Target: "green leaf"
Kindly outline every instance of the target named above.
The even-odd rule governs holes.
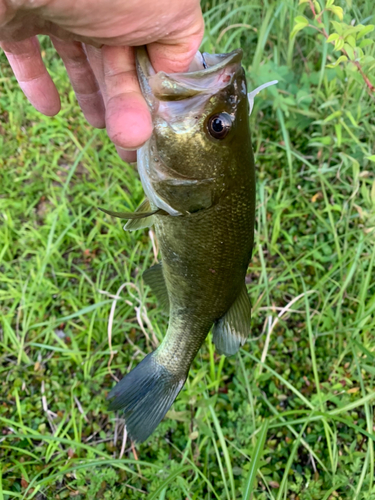
[[[363,39],[359,45],[360,48],[362,49],[373,44],[374,42],[373,40],[369,39],[364,39],[364,41]]]
[[[353,48],[357,47],[356,46],[356,41],[354,36],[352,35],[347,36],[349,37],[345,37],[346,42]]]
[[[334,119],[342,116],[342,112],[343,111],[339,110],[331,114],[327,117],[324,119],[324,123],[326,123],[332,121]]]
[[[362,67],[365,65],[373,63],[375,61],[375,57],[368,55],[363,56],[363,57],[361,61]],[[374,67],[372,66],[368,69],[370,70]]]
[[[328,64],[327,67],[329,68],[333,68],[335,67],[342,62],[344,62],[348,60],[349,59],[345,56],[343,55],[341,56],[337,59],[335,63],[331,64]]]
[[[292,33],[291,31],[290,38],[291,38],[295,37],[298,32],[304,29],[307,25],[304,23],[297,23],[294,27]]]
[[[353,49],[349,44],[345,43],[344,46],[344,48],[348,55],[350,60],[355,60],[356,57],[355,56]]]
[[[375,26],[373,25],[367,25],[369,26],[365,26],[357,35],[357,40],[358,40],[374,30]]]
[[[331,19],[331,24],[333,25],[336,32],[340,35],[344,34],[343,33],[343,28],[342,24],[336,21],[332,20]]]
[[[327,43],[335,41],[339,38],[340,35],[337,33],[333,33],[330,35],[329,36],[326,41]]]
[[[258,471],[266,440],[269,425],[269,421],[267,418],[263,423],[261,428],[257,442],[251,457],[251,462],[249,472],[245,484],[244,493],[242,499],[247,500],[251,499],[256,478]]]
[[[334,5],[327,9],[327,10],[331,11],[333,14],[337,16],[340,20],[341,22],[343,19],[343,9],[340,7]]]
[[[359,60],[363,58],[364,57],[364,53],[362,49],[361,48],[357,46],[355,50],[356,55],[356,59]]]
[[[303,16],[298,16],[294,18],[295,23],[300,24],[298,23],[302,23],[308,26],[309,22],[307,18]]]
[[[313,0],[313,2],[315,9],[315,10],[318,15],[321,11],[321,7],[318,1],[317,0]]]
[[[344,36],[347,37],[350,35],[356,35],[357,32],[361,30],[361,27],[359,26],[354,26],[348,25],[344,23],[340,23],[345,27],[344,34]]]
[[[330,7],[334,4],[334,0],[327,0],[326,5],[326,9]]]
[[[368,156],[365,158],[371,161],[375,162],[375,153],[374,155]]]
[[[358,128],[358,124],[354,118],[351,112],[350,111],[346,111],[346,114],[349,119],[354,127]]]
[[[333,50],[338,51],[339,51],[344,47],[344,43],[345,43],[343,38],[340,38],[335,41],[335,49]]]
[[[342,124],[340,123],[336,124],[335,125],[335,129],[337,140],[337,146],[340,147],[342,142]]]

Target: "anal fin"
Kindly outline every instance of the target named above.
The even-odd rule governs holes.
[[[159,263],[146,270],[143,274],[143,278],[145,282],[151,289],[157,298],[160,304],[165,311],[169,313],[169,299],[168,292],[165,280],[161,263]]]
[[[213,339],[217,352],[224,355],[229,356],[236,354],[239,349],[245,342],[250,332],[251,312],[251,306],[245,283],[243,286],[237,298],[225,315],[216,322],[213,328]]]

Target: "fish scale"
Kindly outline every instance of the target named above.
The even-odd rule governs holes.
[[[215,320],[223,316],[233,303],[243,285],[253,244],[254,205],[250,182],[227,197],[212,209],[196,216],[187,216],[176,218],[165,216],[155,216],[155,232],[159,243],[165,279],[171,302],[171,313],[170,324],[159,353],[165,366],[172,371],[179,370],[183,372],[189,368]],[[169,255],[178,249],[178,259],[171,259]],[[182,250],[178,243],[183,234],[185,244]],[[249,203],[235,203],[245,195]],[[184,262],[184,272],[181,272],[180,262]],[[223,210],[226,215],[224,224],[222,215]]]
[[[149,437],[170,407],[185,383],[190,366],[211,328],[216,349],[221,354],[234,355],[250,333],[251,307],[245,284],[245,278],[252,251],[255,213],[255,171],[248,116],[249,112],[244,71],[241,67],[242,52],[238,49],[229,54],[204,55],[201,69],[183,74],[154,73],[145,49],[140,47],[137,51],[137,69],[142,91],[150,108],[154,127],[151,138],[138,153],[138,170],[147,198],[134,214],[125,213],[122,217],[130,219],[124,229],[135,230],[154,225],[162,261],[145,272],[144,279],[161,303],[169,312],[169,325],[162,343],[117,384],[109,394],[110,409],[123,411],[128,433],[133,440],[141,442]],[[108,212],[120,217],[122,213]]]

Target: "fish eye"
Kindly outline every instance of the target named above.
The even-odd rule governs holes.
[[[221,113],[219,114],[215,114],[210,117],[207,124],[208,131],[212,137],[216,139],[220,139],[220,140],[225,138],[229,132],[232,126],[232,121],[230,116],[226,113]]]

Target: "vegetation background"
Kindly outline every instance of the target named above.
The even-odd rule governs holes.
[[[253,304],[252,337],[238,356],[227,359],[216,355],[209,337],[194,363],[184,390],[153,436],[135,450],[124,437],[122,416],[107,412],[105,397],[114,383],[161,340],[168,321],[141,280],[142,272],[157,259],[149,232],[124,233],[120,222],[98,211],[99,205],[116,210],[136,207],[144,196],[135,167],[121,162],[104,131],[95,131],[84,122],[62,64],[47,39],[42,39],[43,55],[63,98],[62,112],[54,118],[41,117],[25,100],[2,54],[0,58],[0,287],[1,313],[0,344],[0,499],[87,499],[214,500],[282,500],[375,499],[374,457],[375,297],[375,91],[374,9],[372,0],[303,0],[299,3],[293,0],[212,0],[203,2],[207,28],[202,48],[209,52],[224,52],[242,46],[249,89],[276,78],[280,84],[259,94],[250,118],[257,164],[257,208],[256,241],[247,280]]]

